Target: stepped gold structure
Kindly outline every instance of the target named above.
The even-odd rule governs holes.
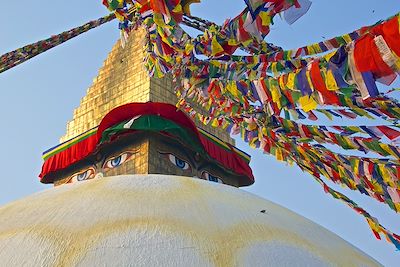
[[[141,28],[131,33],[125,48],[122,48],[119,40],[114,46],[112,50],[109,54],[93,83],[87,91],[87,95],[82,98],[79,107],[74,110],[73,119],[68,122],[66,134],[59,140],[63,142],[70,139],[98,125],[102,118],[111,110],[116,107],[127,103],[136,102],[161,102],[173,104],[177,104],[177,98],[174,92],[174,86],[171,77],[166,77],[161,79],[150,77],[143,66],[143,38],[145,38],[145,33],[144,29]],[[228,143],[234,144],[234,140],[230,137],[228,133],[222,130],[208,126],[198,124],[196,125],[213,134]]]

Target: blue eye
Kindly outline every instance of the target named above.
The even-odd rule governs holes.
[[[203,176],[204,179],[214,182],[219,183],[223,183],[221,179],[220,178],[209,173],[205,171],[204,171],[202,176]]]
[[[121,157],[122,159],[121,155],[111,160],[110,161],[111,166],[115,167],[120,165],[121,163]]]
[[[179,168],[183,170],[186,170],[190,168],[190,165],[185,161],[179,158],[172,154],[168,154],[168,157],[171,162],[172,163]]]
[[[121,165],[131,158],[131,156],[135,153],[130,152],[126,152],[114,157],[109,159],[104,162],[103,168],[106,170],[115,168]]]
[[[218,182],[218,178],[214,176],[210,175],[209,176],[209,181]]]
[[[185,162],[182,160],[178,158],[175,158],[175,162],[176,166],[182,169],[185,167]]]
[[[88,174],[87,170],[86,172],[78,174],[77,177],[77,181],[81,181],[86,179],[88,175],[87,172]]]
[[[95,174],[95,170],[93,168],[89,168],[85,170],[75,174],[71,176],[68,182],[69,183],[78,182],[91,179],[94,178]]]

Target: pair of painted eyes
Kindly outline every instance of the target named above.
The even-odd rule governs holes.
[[[103,170],[106,171],[117,167],[121,165],[131,158],[134,153],[130,152],[126,152],[105,161],[103,165]],[[94,178],[96,174],[96,170],[92,167],[91,167],[83,171],[72,175],[68,182],[70,183],[87,180]],[[179,158],[172,154],[168,153],[168,157],[171,163],[183,170],[187,170],[191,167],[187,162]],[[202,178],[213,182],[222,183],[222,180],[218,177],[211,174],[206,171],[202,171]]]
[[[185,161],[179,158],[172,154],[168,154],[168,159],[169,157],[170,162],[179,168],[183,170],[188,170],[190,167],[190,165]],[[202,178],[213,182],[222,183],[222,180],[218,177],[213,175],[206,171],[203,171],[202,174]]]
[[[104,162],[103,166],[103,170],[106,171],[117,167],[121,165],[131,158],[131,156],[135,153],[129,152],[125,152],[115,157],[109,159]],[[70,183],[87,180],[92,179],[94,178],[96,174],[96,170],[92,167],[89,168],[84,170],[71,176],[71,177],[68,182]]]

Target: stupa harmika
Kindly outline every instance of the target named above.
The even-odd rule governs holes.
[[[125,50],[116,44],[79,106],[74,112],[73,120],[68,123],[66,135],[61,138],[61,144],[47,151],[41,177],[42,182],[61,185],[0,208],[0,262],[5,266],[330,266],[380,266],[377,262],[332,233],[304,218],[268,201],[235,188],[252,184],[254,180],[248,162],[248,155],[232,146],[233,141],[224,131],[208,128],[199,130],[189,118],[171,104],[176,103],[171,79],[150,79],[142,67],[142,30],[132,34]]]

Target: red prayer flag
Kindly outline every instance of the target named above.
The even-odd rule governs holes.
[[[378,129],[387,137],[391,140],[393,140],[399,137],[400,136],[400,132],[394,129],[387,126],[377,126]]]
[[[366,35],[358,40],[355,44],[354,52],[354,56],[355,64],[359,72],[372,72],[375,78],[378,78],[390,76],[394,74],[393,70],[385,63],[381,56],[377,46],[376,45],[374,39],[372,35]]]
[[[378,233],[372,229],[371,229],[373,233],[377,239],[381,240],[381,238],[379,234],[380,233]]]
[[[324,81],[321,74],[319,64],[319,60],[315,60],[312,64],[311,66],[310,73],[312,83],[315,89],[320,92],[323,97],[325,104],[332,105],[338,105],[340,104],[339,100],[337,96],[334,92],[328,90]]]
[[[400,57],[400,36],[399,25],[398,16],[396,16],[391,19],[387,21],[380,25],[375,26],[372,30],[372,32],[376,35],[382,35],[390,49],[396,53],[396,55]]]

